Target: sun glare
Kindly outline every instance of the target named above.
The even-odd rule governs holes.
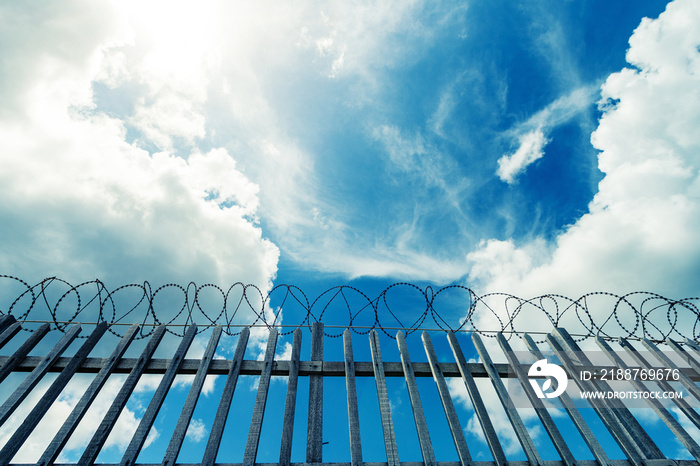
[[[135,27],[137,35],[141,36],[138,43],[147,45],[146,57],[144,65],[154,74],[165,75],[178,79],[187,79],[199,74],[202,68],[211,66],[216,58],[216,30],[210,26],[217,23],[211,2],[161,1],[150,2],[129,2],[119,3],[116,7],[125,9],[130,22]]]

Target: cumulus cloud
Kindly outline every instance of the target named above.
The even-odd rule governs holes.
[[[49,8],[26,15],[18,5],[3,5],[1,41],[15,46],[5,47],[0,73],[7,78],[0,87],[5,104],[0,115],[0,164],[1,223],[0,236],[5,246],[0,254],[0,269],[33,281],[54,274],[73,281],[97,277],[109,283],[137,282],[143,279],[160,282],[197,280],[224,283],[243,281],[267,287],[276,273],[278,248],[264,237],[257,221],[258,187],[240,171],[232,153],[219,146],[200,151],[192,144],[206,134],[206,119],[200,108],[206,97],[205,65],[216,60],[185,47],[176,60],[168,60],[166,51],[154,47],[151,55],[138,57],[141,49],[133,45],[138,27],[128,23],[128,7],[107,14],[95,6],[72,1],[58,9]],[[147,83],[141,95],[121,95],[135,107],[124,115],[100,110],[105,104],[94,85],[99,81],[115,88],[126,82]],[[181,141],[179,155],[172,152],[173,140]],[[188,13],[169,6],[162,13]],[[198,16],[185,16],[190,25]],[[22,23],[31,16],[32,24]]]
[[[482,289],[504,291],[526,297],[552,292],[577,297],[589,291],[601,290],[619,293],[648,289],[674,298],[697,295],[696,278],[700,272],[700,244],[697,233],[700,223],[700,138],[696,129],[700,126],[700,50],[700,28],[700,4],[691,0],[676,0],[656,19],[644,19],[631,38],[627,58],[632,66],[610,75],[602,86],[601,119],[590,140],[599,151],[599,168],[605,175],[587,213],[549,243],[543,240],[519,245],[512,240],[484,242],[480,249],[466,256],[472,267],[471,279],[481,284]],[[494,265],[506,262],[505,273],[497,273]]]
[[[151,105],[138,104],[134,116],[128,120],[142,132],[145,138],[161,149],[168,150],[173,150],[174,146],[173,142],[174,138],[180,138],[188,144],[193,144],[196,138],[201,138],[205,136],[205,117],[195,109],[192,101],[172,94],[160,97]]]
[[[207,429],[205,423],[200,419],[193,419],[190,423],[187,430],[186,434],[186,438],[192,441],[197,443],[204,439],[207,433]]]

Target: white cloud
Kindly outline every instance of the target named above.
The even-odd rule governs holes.
[[[596,86],[578,86],[572,91],[559,98],[503,134],[504,137],[517,140],[518,148],[513,154],[504,154],[498,161],[498,168],[496,172],[500,179],[510,184],[514,183],[518,175],[525,171],[527,167],[544,156],[544,148],[550,141],[546,135],[554,128],[565,123],[578,116],[593,103],[598,90]]]
[[[498,166],[497,174],[500,179],[510,184],[514,182],[516,177],[521,173],[531,164],[542,157],[544,154],[544,148],[549,141],[545,137],[542,129],[537,129],[519,137],[519,147],[513,154],[507,155],[503,155],[498,161]]]
[[[143,374],[139,379],[134,389],[134,393],[140,393],[155,392],[161,381],[162,377],[161,375],[149,374]]]
[[[25,116],[43,117],[48,122],[55,116],[65,112],[67,105],[91,105],[91,88],[84,84],[99,70],[102,51],[100,44],[118,44],[127,40],[121,30],[122,15],[108,6],[78,1],[69,1],[60,6],[44,6],[26,10],[27,5],[4,4],[0,7],[2,27],[0,31],[0,38],[3,44],[3,61],[0,67],[0,96],[3,102],[0,118],[12,118],[15,123],[21,124]]]
[[[508,292],[525,297],[552,292],[577,297],[587,292],[600,290],[621,293],[648,289],[674,298],[697,295],[696,278],[700,272],[700,244],[696,233],[700,225],[700,138],[696,130],[700,125],[700,95],[696,92],[700,84],[700,30],[696,26],[700,20],[700,6],[697,2],[679,0],[668,5],[667,10],[656,20],[645,19],[630,40],[628,60],[638,68],[623,70],[610,76],[602,87],[602,116],[591,141],[599,151],[599,166],[605,175],[587,213],[549,244],[543,241],[517,246],[511,241],[490,241],[467,257],[472,266],[471,279],[479,282],[483,290]],[[499,276],[492,267],[503,260],[504,251],[511,264],[505,274]]]
[[[120,415],[115,425],[105,443],[103,449],[115,448],[122,452],[125,451],[132,439],[134,433],[138,428],[141,418],[137,418],[135,412],[127,408],[125,408]],[[161,435],[154,426],[148,433],[143,449],[149,448],[147,447]],[[98,418],[102,419],[103,415]]]
[[[68,402],[59,400],[49,409],[50,416],[45,416],[34,431],[27,439],[14,458],[15,461],[24,461],[28,462],[37,460],[55,434],[59,429],[72,408],[70,402],[75,403],[80,395]],[[50,385],[52,381],[45,381],[38,384],[38,385],[0,428],[0,448],[7,443],[16,429],[28,415],[34,405],[38,402]]]
[[[439,258],[427,252],[421,252],[402,244],[400,236],[397,242],[393,237],[383,244],[370,243],[357,246],[363,253],[358,253],[341,238],[329,238],[324,245],[327,252],[317,250],[313,252],[310,247],[301,249],[294,253],[308,254],[303,258],[298,258],[304,261],[307,266],[312,266],[318,270],[331,273],[337,273],[342,264],[342,273],[352,278],[364,277],[402,277],[408,280],[424,280],[437,283],[448,282],[464,275],[468,269],[466,263],[460,258],[448,259]]]
[[[675,415],[681,425],[686,431],[692,439],[696,439],[700,438],[700,430],[677,406],[672,406],[670,409]],[[692,460],[692,456],[688,450],[678,441],[676,440],[678,445],[677,458]]]
[[[193,341],[186,355],[186,358],[191,359],[202,359],[209,341],[210,332],[205,332],[197,336]],[[205,397],[209,396],[214,390],[216,386],[216,383],[221,376],[217,375],[207,375],[204,380],[201,392]],[[173,382],[173,387],[176,387],[189,390],[194,380],[195,375],[178,375]],[[221,347],[221,340],[217,346]],[[217,359],[216,352],[213,359]]]
[[[463,216],[461,201],[470,184],[461,174],[456,162],[433,145],[419,132],[407,132],[389,124],[375,126],[371,131],[372,138],[382,145],[387,164],[386,179],[395,179],[395,183],[410,183],[417,188],[411,193],[422,200],[409,208],[404,222],[400,215],[389,219],[382,235],[372,229],[359,231],[351,225],[352,219],[336,206],[311,197],[305,200],[313,205],[304,212],[298,212],[298,206],[289,205],[290,198],[283,196],[277,201],[290,209],[280,209],[275,221],[292,234],[286,236],[285,253],[306,266],[326,272],[339,272],[351,277],[366,276],[389,276],[436,281],[449,281],[466,273],[466,265],[461,257],[437,257],[430,251],[425,250],[425,242],[415,222],[424,214],[434,213],[435,191],[440,192],[441,200],[451,208],[455,216]],[[404,210],[405,204],[396,208]]]
[[[109,283],[187,281],[230,283],[241,280],[266,288],[276,273],[278,249],[264,237],[256,222],[259,188],[240,171],[231,153],[221,147],[201,152],[191,145],[205,134],[206,121],[200,107],[206,98],[206,72],[216,65],[216,59],[196,48],[184,48],[173,58],[172,50],[155,47],[149,56],[133,41],[146,38],[122,4],[113,12],[73,1],[59,9],[47,8],[27,16],[20,6],[3,6],[1,39],[8,45],[0,71],[3,76],[10,76],[0,87],[5,104],[0,115],[1,161],[0,186],[3,251],[0,255],[0,269],[33,281],[54,274],[72,281],[97,277]],[[126,82],[145,83],[146,94],[122,96],[134,103],[133,116],[97,112],[92,86],[97,80],[116,87]],[[197,22],[199,12],[209,12],[205,7],[192,13],[185,5],[169,6],[158,12],[184,20],[199,33],[204,22]],[[169,150],[177,140],[187,159],[166,152],[149,153],[139,146],[144,141]],[[142,132],[130,143],[132,126]],[[22,23],[31,16],[32,24]]]
[[[591,141],[599,151],[599,166],[605,175],[587,213],[550,242],[540,238],[518,245],[512,239],[484,241],[479,249],[466,256],[470,266],[470,283],[481,292],[503,292],[527,299],[552,292],[576,299],[589,292],[604,291],[620,295],[645,289],[674,299],[697,295],[696,278],[700,272],[700,245],[696,233],[700,225],[700,158],[700,139],[694,129],[700,122],[699,74],[693,72],[700,62],[700,52],[688,50],[688,43],[700,44],[700,33],[689,24],[700,22],[700,9],[695,2],[675,1],[657,20],[644,20],[630,40],[632,46],[628,54],[640,68],[623,70],[610,76],[602,87],[602,116]],[[483,302],[499,315],[500,322],[485,304],[475,316],[475,326],[484,329],[500,329],[503,322],[510,321],[516,308],[515,328],[520,331],[539,331],[552,328],[544,310],[554,317],[569,308],[559,323],[573,333],[584,330],[589,317],[565,300],[545,300],[529,302],[518,310],[515,299],[504,303],[504,295],[492,295]],[[600,325],[613,309],[616,299],[597,294],[580,302]],[[675,61],[655,59],[659,43],[663,43],[670,57],[679,55],[674,48],[683,47],[687,51]],[[616,309],[622,326],[633,322],[634,316],[625,304]],[[615,318],[606,323],[605,330],[615,335],[623,334]],[[664,329],[666,316],[648,316]],[[641,297],[627,300],[635,306],[642,306]],[[645,309],[651,310],[656,300],[645,303]],[[582,328],[576,313],[585,321]]]
[[[214,390],[216,386],[216,383],[220,376],[216,375],[207,375],[202,386],[201,394],[206,397],[210,395]],[[182,375],[177,377],[176,377],[173,383],[173,388],[180,388],[184,389],[189,390],[194,380],[195,375]]]
[[[173,140],[178,137],[185,141],[188,145],[192,145],[196,138],[203,138],[205,134],[205,117],[195,107],[192,100],[181,97],[171,93],[159,97],[152,105],[144,105],[142,101],[137,104],[135,115],[128,121],[135,126],[144,134],[145,138],[161,149],[172,151],[174,147]]]
[[[444,199],[458,209],[460,200],[458,195],[465,190],[468,184],[467,180],[460,176],[461,171],[456,161],[430,144],[420,132],[413,134],[406,135],[398,127],[391,125],[383,125],[374,129],[372,136],[382,144],[390,162],[388,173],[397,172],[412,179],[418,180],[423,187],[428,188],[436,187],[444,193]]]
[[[544,247],[543,241],[529,245],[529,249],[521,248],[516,248],[512,241],[489,240],[479,244],[479,249],[468,255],[468,260],[473,263],[470,273],[489,283],[497,280],[501,280],[506,283],[520,280],[534,267],[533,258],[536,249],[532,246]]]
[[[490,386],[490,382],[486,380],[476,380],[482,398],[489,412],[489,415],[504,451],[508,456],[523,452],[519,441],[494,389]],[[486,440],[483,429],[475,412],[464,383],[461,378],[448,379],[448,387],[455,403],[468,411],[471,415],[464,429],[465,433],[478,439],[486,445]],[[535,444],[539,446],[543,431],[537,420],[535,409],[522,409],[517,411],[528,428],[528,432],[531,436]]]
[[[447,383],[450,394],[453,399],[455,403],[462,405],[466,410],[470,411],[474,410],[471,400],[469,397],[465,384],[461,378],[454,377],[447,379]]]
[[[578,115],[584,110],[593,104],[599,93],[599,87],[596,85],[578,86],[568,93],[560,97],[522,122],[515,126],[509,133],[513,135],[517,135],[533,131],[537,129],[542,129],[546,132],[552,128],[567,122]]]
[[[204,439],[208,431],[205,424],[201,419],[192,419],[189,425],[187,430],[186,437],[190,440],[197,443]]]
[[[147,5],[137,2],[124,2],[117,5],[125,20],[125,30],[131,32],[129,41],[123,44],[116,44],[106,48],[103,68],[95,79],[111,86],[137,82],[141,89],[140,93],[128,96],[134,100],[133,114],[125,119],[144,135],[138,142],[155,144],[159,149],[171,151],[178,145],[192,146],[197,140],[206,137],[206,120],[204,106],[207,100],[210,80],[220,69],[220,51],[217,45],[216,28],[210,27],[216,20],[216,10],[211,2],[200,3],[196,8],[185,2],[152,2]]]
[[[379,3],[370,1],[351,4],[336,2],[320,6],[312,3],[289,8],[258,3],[242,12],[231,7],[218,14],[233,21],[218,33],[226,40],[219,40],[213,45],[221,59],[220,75],[210,76],[210,98],[216,96],[224,110],[218,126],[213,122],[207,129],[213,135],[230,135],[229,148],[241,148],[236,153],[247,176],[260,186],[260,213],[266,224],[280,239],[280,248],[301,266],[351,275],[373,274],[377,256],[391,263],[379,265],[381,270],[404,271],[407,267],[401,253],[392,252],[392,245],[382,246],[358,259],[357,252],[367,250],[368,244],[358,238],[353,209],[344,196],[341,200],[324,173],[316,165],[329,166],[319,159],[337,156],[333,150],[315,151],[294,133],[306,114],[317,111],[313,103],[288,114],[293,97],[289,95],[288,81],[296,83],[316,83],[337,82],[345,89],[353,89],[348,93],[334,93],[344,106],[355,108],[372,105],[376,96],[387,85],[382,77],[395,67],[414,60],[429,49],[435,31],[421,22],[427,9],[438,24],[443,13],[434,11],[423,2],[405,2]],[[280,77],[284,75],[284,95],[279,94]],[[308,90],[304,84],[293,87],[303,94]],[[417,257],[415,251],[405,251],[406,255]],[[411,268],[411,272],[420,272],[420,268]]]
[[[530,2],[521,6],[528,15],[527,22],[527,29],[531,37],[531,47],[538,58],[549,65],[550,71],[550,78],[562,88],[569,88],[573,86],[579,86],[581,73],[576,53],[572,53],[572,49],[579,45],[571,43],[581,39],[570,34],[571,27],[566,22],[567,15],[562,13],[562,4],[548,4],[540,2]]]
[[[304,26],[300,29],[298,45],[304,48],[313,48],[327,70],[328,77],[333,78],[342,75],[359,77],[369,84],[378,86],[377,71],[394,66],[417,52],[409,46],[409,42],[400,40],[401,35],[409,30],[414,37],[428,42],[433,32],[421,23],[421,16],[426,14],[431,5],[419,0],[382,2],[369,1],[357,2],[351,5],[344,2],[332,2],[323,6],[321,11],[308,13]],[[465,6],[458,6],[453,10],[438,13],[446,18],[458,11],[463,11]],[[357,96],[360,102],[364,102],[364,96]],[[383,44],[380,51],[376,44]]]
[[[276,360],[281,360],[283,361],[288,360],[286,361],[291,360],[292,352],[292,344],[286,341],[282,349],[282,352],[277,354],[275,357]]]
[[[50,408],[15,456],[13,461],[27,463],[36,462],[74,408],[92,379],[83,375],[78,375],[70,382]],[[58,462],[75,461],[87,445],[98,427],[123,383],[125,376],[114,376],[109,379],[72,435],[58,458]],[[121,413],[105,443],[103,449],[115,448],[123,450],[127,447],[140,421],[135,412],[126,406]],[[0,430],[0,446],[4,444],[38,401],[53,380],[48,380],[39,384]],[[156,428],[152,428],[143,447],[147,448],[160,435]]]
[[[120,41],[102,49],[102,66],[96,78],[111,89],[99,92],[97,102],[107,107],[116,100],[129,103],[123,115],[124,125],[136,146],[188,155],[194,145],[208,146],[214,141],[221,141],[237,161],[236,169],[260,188],[258,214],[282,243],[279,247],[304,266],[338,271],[371,272],[373,263],[359,262],[353,256],[367,245],[355,239],[344,200],[333,199],[315,165],[318,157],[326,157],[308,148],[295,132],[309,106],[295,108],[294,96],[289,96],[290,83],[310,83],[345,80],[343,86],[354,89],[347,96],[338,94],[346,107],[368,106],[386,84],[382,78],[387,71],[415,59],[429,50],[436,27],[466,9],[460,4],[444,13],[421,1],[387,3],[370,1],[351,4],[340,2],[283,6],[266,2],[242,5],[213,1],[194,8],[186,3],[151,3],[143,7],[139,1],[116,5],[125,24]],[[390,263],[381,269],[404,270],[406,262],[388,246],[373,257],[387,256]],[[293,88],[304,94],[308,86],[295,84]],[[421,256],[409,250],[406,255]]]

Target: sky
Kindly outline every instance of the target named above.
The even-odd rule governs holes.
[[[594,290],[621,294],[644,290],[679,299],[696,296],[700,264],[700,135],[700,4],[694,0],[617,2],[573,1],[315,2],[276,3],[147,1],[33,3],[3,2],[0,13],[0,272],[33,283],[54,275],[75,284],[99,278],[110,290],[127,283],[213,283],[225,288],[236,282],[254,284],[264,292],[281,283],[296,285],[314,299],[328,287],[349,283],[372,297],[394,282],[413,282],[422,288],[458,284],[482,293],[500,292],[528,298],[552,292],[575,298]],[[1,279],[4,304],[14,289]]]
[[[551,291],[577,297],[587,291],[653,291],[674,297],[694,296],[698,270],[697,139],[697,39],[693,2],[674,2],[664,16],[665,2],[651,1],[618,4],[539,1],[501,4],[490,2],[303,3],[292,6],[241,3],[69,2],[61,6],[3,4],[0,129],[3,141],[0,270],[33,283],[53,275],[75,282],[98,278],[112,286],[141,282],[252,283],[267,289],[271,284],[328,281],[338,285],[361,278],[464,284],[478,291],[501,291],[530,297]]]

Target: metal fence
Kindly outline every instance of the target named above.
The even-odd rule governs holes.
[[[28,373],[0,406],[0,427],[4,424],[48,372],[59,373],[0,450],[0,465],[12,464],[13,458],[76,373],[96,374],[83,395],[35,464],[52,465],[112,373],[128,375],[76,464],[94,464],[119,416],[143,374],[162,374],[161,380],[119,464],[134,465],[177,374],[195,374],[194,379],[161,464],[175,465],[207,375],[215,374],[227,377],[202,458],[198,464],[213,465],[216,461],[240,375],[260,376],[242,464],[255,465],[272,375],[288,377],[281,439],[279,443],[279,464],[363,464],[356,382],[358,377],[371,377],[375,383],[387,462],[365,463],[372,465],[419,465],[400,460],[386,378],[404,377],[422,458],[425,465],[492,464],[584,465],[588,464],[635,465],[699,464],[700,445],[674,412],[681,412],[692,425],[700,427],[700,415],[688,400],[700,400],[700,349],[694,341],[665,341],[674,352],[676,363],[652,341],[641,340],[647,352],[654,354],[662,364],[650,362],[635,345],[621,338],[619,345],[630,358],[623,358],[611,348],[609,340],[596,339],[601,351],[610,356],[609,366],[595,366],[565,329],[555,328],[539,346],[527,333],[521,337],[534,360],[545,359],[544,352],[555,354],[558,361],[581,391],[610,391],[608,381],[577,377],[584,368],[602,370],[655,370],[659,368],[677,370],[672,388],[668,380],[630,382],[641,392],[650,392],[654,383],[663,391],[682,385],[688,398],[673,400],[674,406],[650,397],[644,400],[695,461],[668,458],[621,399],[592,399],[587,402],[627,459],[613,458],[588,420],[581,414],[580,403],[565,392],[555,400],[541,399],[528,375],[533,362],[521,360],[502,333],[495,337],[501,352],[476,333],[468,333],[480,362],[469,362],[454,332],[443,332],[435,337],[447,338],[454,362],[439,362],[430,334],[424,331],[421,336],[427,362],[412,362],[403,331],[395,334],[401,361],[383,361],[378,332],[368,332],[371,361],[355,361],[350,330],[343,334],[343,361],[324,361],[323,323],[312,324],[310,360],[301,361],[302,329],[294,330],[291,357],[287,360],[274,360],[279,331],[270,327],[263,360],[244,359],[251,331],[243,328],[232,359],[214,359],[223,328],[215,326],[201,360],[184,358],[198,330],[190,324],[172,356],[166,359],[152,358],[165,333],[165,325],[156,328],[137,359],[122,357],[140,330],[137,323],[129,327],[108,358],[88,357],[108,329],[108,323],[99,323],[71,357],[61,357],[81,331],[81,324],[72,325],[45,356],[27,356],[50,331],[47,323],[28,334],[18,333],[22,325],[10,316],[0,316],[0,348],[21,335],[28,337],[22,342],[15,341],[15,352],[0,357],[0,383],[14,372]],[[323,457],[324,381],[328,377],[345,377],[350,454],[345,463],[326,463]],[[416,380],[421,377],[433,377],[459,462],[437,462]],[[476,461],[461,425],[447,381],[459,377],[463,382],[493,461]],[[479,378],[490,381],[528,461],[510,461],[503,449],[503,432],[493,423],[492,410],[476,383]],[[538,445],[522,420],[510,383],[518,383],[560,458],[543,461]],[[565,411],[595,460],[576,458],[562,432],[554,410]],[[294,431],[299,377],[309,377],[307,432]],[[291,463],[292,439],[306,435],[306,462]],[[505,356],[507,363],[494,363]]]

